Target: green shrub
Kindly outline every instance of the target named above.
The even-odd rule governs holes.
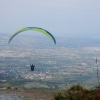
[[[76,91],[83,90],[83,87],[78,84],[76,85],[74,85],[70,87],[69,91]]]
[[[9,86],[6,88],[9,90],[13,89]]]
[[[15,87],[14,90],[19,90],[19,88],[17,87]]]
[[[99,91],[94,89],[95,90],[88,90],[83,88],[82,86],[78,85],[73,85],[75,86],[71,86],[70,89],[63,92],[57,93],[59,94],[55,95],[54,100],[100,100],[100,92]]]
[[[54,96],[54,100],[65,100],[63,95],[60,93],[58,93],[58,94]]]

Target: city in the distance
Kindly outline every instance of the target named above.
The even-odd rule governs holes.
[[[100,40],[96,38],[76,38],[58,37],[56,38],[57,42],[56,45],[51,42],[48,38],[40,36],[17,36],[9,45],[8,42],[9,36],[7,35],[2,35],[0,38],[0,87],[7,87],[5,86],[17,87],[25,89],[41,89],[52,90],[56,89],[60,90],[65,89],[74,84],[79,84],[87,88],[92,88],[98,85],[97,74],[97,65],[99,69],[100,63],[99,65],[100,55]],[[30,64],[34,64],[35,66],[34,71],[31,71]],[[96,63],[96,58],[98,61],[98,63]]]

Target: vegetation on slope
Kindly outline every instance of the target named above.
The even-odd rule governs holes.
[[[84,89],[82,86],[78,85],[73,85],[75,86],[71,86],[69,90],[57,93],[54,97],[54,100],[100,100],[100,89],[99,88],[97,89],[90,89],[92,90]]]

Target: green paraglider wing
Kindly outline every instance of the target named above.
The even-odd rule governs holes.
[[[56,41],[54,37],[51,33],[44,29],[36,27],[25,27],[27,28],[23,28],[14,33],[10,38],[8,42],[9,44],[13,38],[18,34],[24,31],[31,30],[37,31],[42,33],[49,37],[56,45]]]

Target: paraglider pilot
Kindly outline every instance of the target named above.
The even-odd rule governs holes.
[[[34,70],[35,65],[32,64],[32,66],[30,63],[31,71],[35,71]]]

